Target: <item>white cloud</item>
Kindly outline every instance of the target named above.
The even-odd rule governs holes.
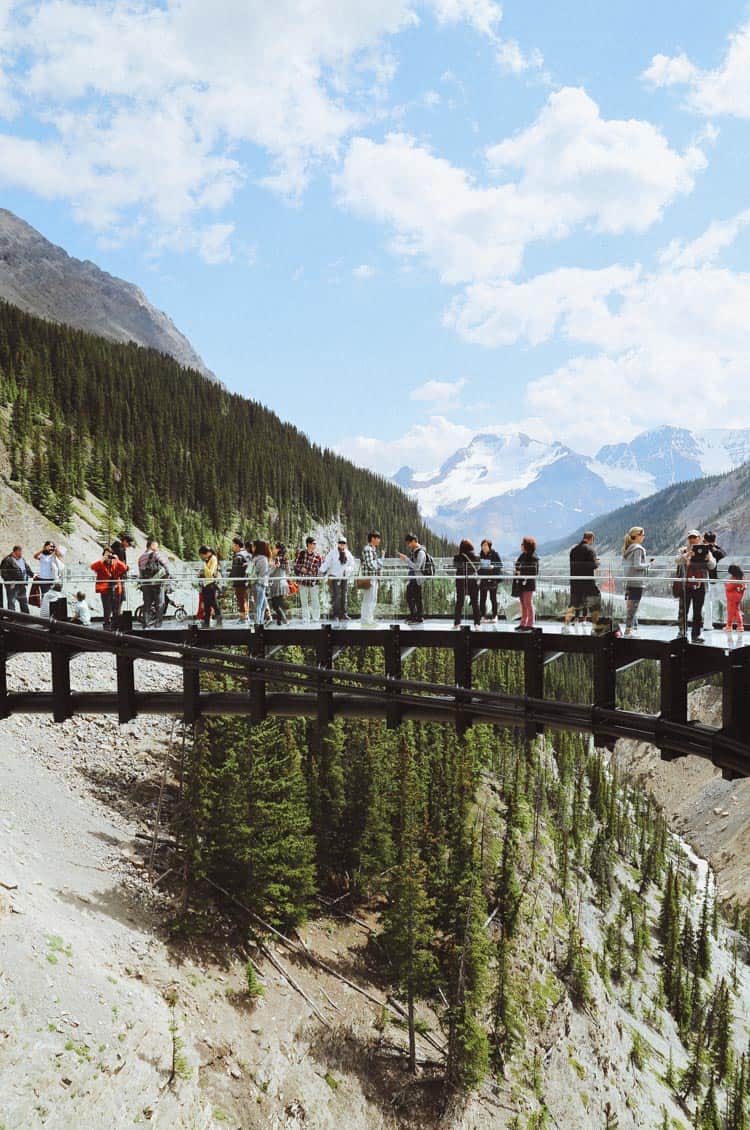
[[[541,53],[537,48],[529,52],[524,52],[516,40],[510,39],[504,39],[498,42],[496,52],[496,59],[502,70],[517,75],[531,69],[539,69],[545,64]]]
[[[413,424],[403,436],[391,441],[385,441],[371,436],[356,436],[345,438],[336,445],[336,451],[360,465],[390,476],[404,465],[420,472],[432,471],[458,448],[468,443],[474,434],[474,429],[455,423],[440,415],[433,415],[424,423]]]
[[[723,115],[750,118],[750,22],[746,24],[730,36],[723,59],[715,69],[700,69],[683,53],[675,56],[655,55],[642,77],[655,87],[684,86],[688,89],[687,103],[690,108],[704,116]]]
[[[425,382],[410,392],[410,399],[416,401],[425,401],[430,403],[443,405],[456,404],[460,398],[461,391],[467,383],[465,377],[452,382],[432,380]]]
[[[674,268],[699,266],[715,262],[723,250],[732,245],[742,230],[750,224],[750,208],[727,220],[713,221],[702,235],[692,242],[686,243],[676,239],[671,241],[660,257],[661,262]]]
[[[381,144],[364,137],[353,138],[341,172],[334,180],[341,202],[359,215],[376,218],[393,230],[392,248],[404,257],[424,257],[447,283],[507,277],[519,271],[528,242],[564,238],[581,225],[609,233],[646,230],[678,195],[692,191],[695,173],[706,163],[701,150],[692,145],[683,155],[672,149],[662,134],[650,122],[603,120],[595,103],[582,90],[567,88],[551,95],[535,122],[515,136],[487,149],[486,156],[496,184],[478,185],[470,175],[403,133],[393,133]]]
[[[482,34],[490,34],[501,12],[491,0],[327,0],[175,0],[159,5],[122,0],[50,0],[13,4],[0,1],[0,114],[23,113],[27,125],[36,121],[39,140],[0,137],[0,183],[74,203],[78,217],[111,238],[113,228],[137,228],[146,219],[158,236],[173,240],[199,213],[221,210],[250,176],[290,196],[302,192],[318,163],[337,159],[343,138],[374,111],[396,68],[388,39],[419,23],[418,10],[427,8],[442,22],[466,21]],[[211,248],[203,237],[206,257],[226,257],[226,247]]]
[[[713,265],[687,266],[679,264],[653,272],[618,266],[599,271],[554,271],[523,283],[473,287],[447,314],[456,329],[471,340],[494,346],[525,340],[538,345],[558,334],[594,353],[576,356],[547,375],[531,382],[527,390],[527,412],[553,423],[557,434],[584,451],[650,426],[658,419],[685,426],[745,426],[750,418],[750,325],[746,316],[750,303],[750,273],[733,272]]]
[[[366,264],[361,264],[353,269],[352,273],[354,277],[362,279],[368,279],[373,277],[377,274],[376,270],[373,266]]]

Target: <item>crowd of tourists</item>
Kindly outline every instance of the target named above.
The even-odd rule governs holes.
[[[249,627],[288,622],[288,597],[297,596],[303,624],[321,622],[321,584],[329,587],[330,621],[349,621],[349,595],[352,584],[361,593],[360,624],[365,627],[375,625],[379,586],[385,565],[380,531],[372,529],[357,561],[342,534],[328,553],[321,553],[312,535],[291,559],[283,542],[234,536],[227,578],[223,576],[217,551],[206,544],[200,547],[198,620],[206,627],[222,624],[221,587],[226,581],[233,589],[239,622]],[[126,552],[135,548],[135,537],[123,531],[90,566],[101,603],[104,630],[113,628],[122,608],[127,580],[137,580],[142,602],[140,616],[145,627],[159,627],[170,603],[185,613],[170,597],[172,576],[170,561],[155,538],[148,538],[132,573]],[[713,534],[692,529],[675,557],[672,587],[678,606],[678,631],[696,643],[703,643],[704,606],[710,580],[717,581],[719,564],[726,556]],[[46,617],[62,592],[65,551],[52,540],[45,542],[28,563],[19,544],[0,563],[0,597],[10,609],[28,613],[32,604]],[[498,588],[506,575],[501,558],[489,538],[483,538],[477,553],[472,541],[463,538],[452,561],[455,580],[454,628],[461,628],[467,602],[475,629],[499,621]],[[587,531],[569,552],[570,582],[569,604],[563,615],[562,633],[580,630],[587,624],[596,635],[621,630],[603,610],[602,592],[595,575],[600,566],[593,531]],[[638,615],[647,576],[655,558],[647,558],[644,528],[636,526],[626,532],[622,551],[625,609],[624,636],[638,634]],[[409,624],[418,625],[425,621],[423,591],[425,581],[436,574],[435,561],[414,533],[408,533],[398,557],[408,574],[405,592]],[[540,567],[535,538],[524,536],[511,573],[511,594],[520,604],[519,633],[535,630],[535,596]],[[740,565],[729,564],[724,585],[726,604],[726,631],[743,631],[742,602],[746,587]],[[86,625],[91,622],[91,611],[84,591],[77,591],[71,618]]]

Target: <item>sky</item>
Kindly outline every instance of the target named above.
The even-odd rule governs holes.
[[[750,426],[750,5],[732,0],[606,0],[273,0],[139,0],[0,0],[0,202],[73,254],[139,285],[158,308],[165,310],[227,387],[262,402],[324,445],[387,475],[403,465],[429,471],[478,433],[519,431],[587,453],[664,423],[690,428]]]

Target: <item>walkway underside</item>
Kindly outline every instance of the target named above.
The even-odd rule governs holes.
[[[190,723],[209,715],[243,715],[259,722],[267,717],[314,716],[323,726],[337,717],[383,718],[392,728],[407,720],[454,724],[461,732],[477,721],[523,729],[529,737],[545,728],[592,732],[598,744],[611,746],[619,737],[653,742],[667,759],[692,753],[713,761],[727,777],[750,776],[750,648],[700,648],[680,639],[663,639],[574,636],[548,630],[525,633],[454,631],[440,625],[424,631],[321,626],[249,632],[244,629],[131,631],[127,613],[120,630],[110,633],[58,619],[49,621],[0,610],[0,717],[16,713],[50,713],[57,722],[81,713],[116,713],[123,723],[144,712],[178,715]],[[592,656],[592,703],[558,702],[545,697],[545,669],[567,655]],[[616,708],[617,674],[643,660],[654,660],[658,670],[660,713],[642,714]],[[77,692],[71,685],[71,663],[77,654],[96,651],[115,657],[117,690],[109,692]],[[7,658],[17,652],[46,652],[51,656],[51,691],[15,692],[8,686]],[[477,689],[473,685],[478,658],[492,651],[516,652],[524,694],[509,694],[507,688]],[[714,728],[687,721],[690,682],[707,675],[718,675],[723,689],[723,726]],[[455,682],[450,685],[403,679],[402,662],[413,650],[436,649],[452,651]],[[182,690],[136,691],[134,665],[137,660],[177,667],[182,671]],[[384,674],[367,674],[335,666],[343,649],[368,647],[381,651]],[[314,662],[288,662],[273,657],[292,646],[304,649]],[[232,675],[234,689],[220,692],[208,675]]]

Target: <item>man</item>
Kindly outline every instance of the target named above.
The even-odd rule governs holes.
[[[676,559],[679,594],[679,636],[686,636],[688,620],[692,609],[691,632],[691,642],[701,644],[705,642],[702,632],[703,624],[703,608],[711,570],[716,568],[716,560],[709,545],[704,542],[699,531],[695,529],[688,531],[685,545],[679,549]]]
[[[127,550],[133,548],[134,544],[134,539],[132,535],[126,532],[122,532],[119,537],[112,542],[111,547],[113,553],[123,564],[127,565]]]
[[[115,618],[119,613],[122,597],[122,578],[127,571],[127,566],[113,554],[111,547],[107,546],[103,550],[102,556],[89,566],[96,576],[95,590],[101,598],[103,615],[103,627],[106,632],[115,628]]]
[[[294,575],[300,579],[299,586],[299,593],[302,617],[303,622],[320,622],[319,574],[322,563],[322,556],[317,552],[316,539],[309,535],[305,542],[305,549],[299,551],[294,564]]]
[[[422,591],[422,586],[424,582],[424,573],[427,557],[425,549],[419,542],[416,534],[408,533],[405,538],[406,554],[399,552],[399,557],[407,566],[410,576],[406,589],[406,598],[409,615],[407,619],[407,623],[420,624],[424,622]]]
[[[238,610],[240,623],[248,624],[248,597],[247,574],[251,556],[241,538],[235,536],[232,540],[232,558],[229,576],[233,583]]]
[[[9,611],[14,611],[17,600],[20,612],[27,614],[30,612],[27,597],[26,583],[31,577],[31,572],[23,556],[23,551],[21,545],[16,545],[11,552],[0,563],[0,573],[6,593],[7,607]]]
[[[373,530],[368,533],[367,543],[362,550],[360,562],[360,578],[357,582],[357,586],[363,590],[361,610],[361,626],[372,626],[376,623],[375,614],[378,591],[378,581],[383,565],[383,560],[377,555],[381,542],[381,535],[379,531]]]
[[[570,568],[570,604],[564,615],[563,633],[569,632],[571,620],[575,625],[580,619],[581,625],[589,614],[594,629],[597,633],[601,614],[601,593],[594,580],[594,574],[599,565],[599,559],[593,547],[595,536],[592,531],[586,531],[579,543],[572,547],[569,554]]]
[[[158,540],[148,537],[145,550],[139,557],[138,564],[143,600],[143,623],[146,628],[159,627],[162,621],[164,606],[161,582],[169,578],[170,574],[167,560],[160,551]]]

